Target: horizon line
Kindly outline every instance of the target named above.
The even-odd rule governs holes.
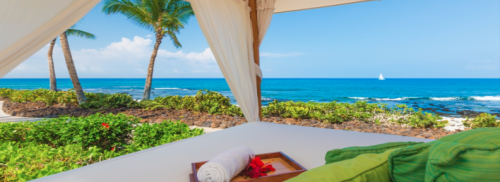
[[[496,78],[407,78],[403,77],[399,78],[390,78],[384,78],[386,79],[500,79],[500,77]],[[377,78],[367,77],[369,78],[262,78],[265,79],[379,79]],[[226,79],[224,78],[152,78],[155,79]],[[81,79],[147,79],[145,78],[78,78]],[[50,79],[48,78],[0,78],[1,79]],[[55,78],[58,79],[71,79],[69,78]]]

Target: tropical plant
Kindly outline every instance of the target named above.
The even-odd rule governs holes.
[[[163,38],[167,36],[170,37],[173,42],[174,46],[178,48],[182,46],[178,39],[176,34],[182,29],[192,15],[194,15],[191,6],[188,2],[181,0],[105,0],[102,10],[106,15],[120,13],[138,25],[154,32],[156,40],[153,51],[151,55],[148,70],[144,91],[143,100],[149,100],[150,96],[152,81],[154,65],[158,50]]]
[[[95,147],[85,148],[75,144],[58,147],[52,147],[46,144],[21,143],[17,142],[0,142],[0,181],[27,181],[58,173],[81,167],[122,155],[127,154],[124,152],[118,152],[100,149],[101,148]]]
[[[203,129],[190,129],[187,124],[169,121],[153,124],[139,124],[140,118],[133,117],[122,114],[112,115],[95,114],[88,117],[62,117],[36,122],[0,123],[0,181],[26,181],[77,168],[133,152],[203,134]]]
[[[480,115],[473,119],[468,119],[463,122],[464,125],[468,127],[474,128],[491,127],[500,127],[500,120],[497,120],[495,115],[492,115],[488,113],[481,113]]]
[[[173,96],[157,97],[153,100],[140,101],[140,106],[148,110],[153,109],[162,108],[180,110],[187,110],[199,112],[207,112],[208,114],[219,115],[223,114],[235,116],[233,115],[244,116],[240,108],[234,105],[232,105],[229,98],[217,92],[210,91],[206,90],[199,90],[195,96]]]
[[[61,45],[64,55],[65,59],[68,69],[70,77],[72,81],[77,98],[79,104],[80,103],[81,104],[86,102],[87,100],[84,93],[78,77],[77,73],[71,53],[71,52],[67,38],[69,36],[75,36],[84,38],[89,39],[95,39],[95,35],[91,34],[91,33],[76,29],[74,29],[74,24],[72,27],[64,32],[59,36]],[[54,74],[54,79],[55,77],[55,72]]]

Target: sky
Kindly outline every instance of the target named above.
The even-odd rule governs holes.
[[[275,14],[270,27],[261,46],[261,68],[265,78],[377,78],[381,73],[387,78],[500,78],[500,0],[382,0],[317,9]],[[77,23],[76,28],[96,34],[97,40],[91,40],[74,37],[69,37],[69,41],[79,78],[145,78],[154,42],[153,33],[138,26],[120,14],[108,15],[101,13],[102,4],[99,4]],[[195,17],[192,17],[179,36],[183,48],[175,48],[169,38],[164,38],[155,63],[154,78],[219,78],[223,77]],[[48,78],[47,45],[9,73],[3,78]],[[59,43],[57,42],[53,53],[57,78],[70,78]]]

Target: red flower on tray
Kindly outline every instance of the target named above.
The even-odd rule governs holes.
[[[101,125],[107,129],[109,129],[109,124],[105,123],[101,123],[103,124]]]
[[[277,170],[270,164],[266,164],[261,161],[260,157],[256,157],[252,159],[251,159],[248,165],[240,174],[246,177],[253,178],[258,178],[263,176],[267,176],[267,173]]]

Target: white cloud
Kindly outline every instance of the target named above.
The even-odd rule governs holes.
[[[137,36],[132,39],[123,38],[118,42],[114,42],[103,48],[97,49],[89,49],[73,50],[72,53],[79,77],[86,78],[145,78],[153,47],[151,39]],[[201,52],[182,52],[184,51],[171,52],[164,49],[159,50],[156,58],[154,74],[155,77],[174,77],[187,78],[192,77],[196,78],[211,77],[222,77],[211,50],[208,48]],[[36,53],[26,61],[21,64],[5,76],[12,78],[47,78],[48,74],[47,57],[48,45]],[[54,59],[57,78],[67,78],[69,77],[63,55],[60,46],[56,45],[54,49]]]
[[[291,57],[300,56],[305,54],[303,53],[296,52],[286,53],[273,53],[261,52],[260,55],[262,57],[276,58]]]
[[[93,48],[77,50],[72,50],[73,59],[75,63],[79,77],[84,78],[143,78],[146,76],[154,42],[151,38],[136,36],[131,39],[123,37],[120,41],[111,43],[107,46],[102,48]],[[200,52],[191,52],[177,51],[173,52],[163,49],[159,50],[156,58],[154,70],[154,77],[159,78],[221,78],[222,76],[213,54],[209,47]],[[47,52],[50,45],[46,45],[26,61],[21,64],[4,77],[8,78],[48,78]],[[68,78],[69,76],[62,51],[60,46],[56,43],[53,54],[57,78]],[[276,53],[261,53],[261,57],[279,58],[304,55],[302,53],[288,53],[284,54]]]

